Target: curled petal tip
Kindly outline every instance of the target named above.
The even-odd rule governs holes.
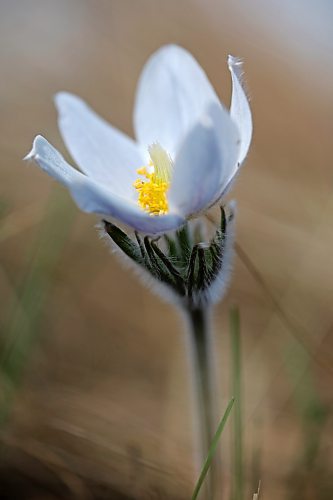
[[[34,140],[33,143],[32,148],[28,154],[23,158],[23,161],[30,161],[36,159],[38,155],[37,150],[38,146],[43,144],[42,143],[46,140],[40,135],[37,135]]]
[[[22,160],[25,161],[31,161],[34,157],[35,153],[33,149],[33,147],[30,152],[25,156],[24,156]]]
[[[243,62],[240,58],[230,55],[228,55],[228,64],[229,68],[231,67],[238,66],[242,66]]]
[[[228,67],[231,72],[237,75],[238,78],[241,79],[243,74],[243,62],[240,58],[229,55],[228,58]]]
[[[232,118],[237,125],[241,136],[241,146],[238,161],[238,165],[242,164],[248,152],[250,146],[252,135],[252,122],[251,111],[249,105],[249,99],[244,88],[243,75],[243,65],[242,60],[233,56],[229,55],[228,60],[228,66],[231,74],[232,82],[232,94],[230,112]]]

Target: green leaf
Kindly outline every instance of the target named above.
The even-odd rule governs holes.
[[[138,245],[131,239],[119,228],[113,224],[103,219],[104,226],[107,233],[117,246],[131,259],[141,265],[145,265],[144,260],[141,251]]]
[[[156,244],[152,241],[151,246],[154,251],[159,258],[163,263],[166,268],[174,279],[179,289],[179,291],[183,296],[185,293],[185,286],[184,281],[181,275],[169,259]]]
[[[191,500],[197,500],[198,496],[203,483],[208,472],[215,453],[217,448],[220,437],[223,431],[231,411],[235,400],[233,397],[229,402],[227,407],[221,420],[219,424],[211,445],[205,462],[202,469],[198,480],[195,487],[192,495]]]
[[[208,275],[206,257],[207,257],[207,253],[205,248],[203,248],[199,243],[198,252],[198,271],[196,287],[198,290],[202,290],[206,287]]]
[[[191,254],[187,271],[187,279],[188,295],[191,296],[192,294],[193,288],[195,284],[195,273],[196,263],[198,251],[198,245],[195,245],[192,250]]]
[[[169,237],[166,233],[164,236],[168,251],[168,256],[175,262],[178,260],[179,256],[177,250],[176,244],[173,238]]]
[[[144,239],[144,245],[150,260],[151,269],[150,270],[153,275],[160,281],[170,286],[177,292],[179,291],[177,286],[172,276],[163,264],[160,258],[156,256],[150,240],[147,235]]]
[[[216,232],[215,235],[210,244],[210,246],[207,252],[210,256],[210,262],[209,269],[207,273],[207,282],[210,283],[214,280],[220,271],[222,267],[223,263],[223,258],[225,239],[227,227],[227,221],[225,211],[223,206],[220,207],[221,215],[220,226]]]
[[[190,255],[191,244],[191,240],[187,224],[186,223],[183,227],[176,232],[176,239],[179,249],[180,256],[184,265],[188,261],[189,253]]]
[[[240,317],[238,308],[232,308],[230,312],[230,329],[232,360],[232,372],[231,376],[232,382],[232,391],[237,401],[235,408],[234,415],[233,444],[233,482],[232,487],[233,493],[232,498],[235,500],[242,500],[244,496],[243,443],[242,407],[241,374],[241,349],[240,326]]]

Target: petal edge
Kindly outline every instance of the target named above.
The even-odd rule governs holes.
[[[67,92],[59,92],[55,97],[55,103],[59,114],[58,119],[59,128],[64,141],[73,158],[83,172],[97,181],[109,184],[112,190],[116,191],[126,196],[130,196],[133,191],[132,184],[136,177],[136,169],[142,166],[143,159],[135,142],[125,134],[115,128],[98,115],[80,98]]]
[[[218,198],[236,169],[240,143],[239,132],[227,111],[215,104],[211,104],[201,118],[187,135],[181,146],[175,162],[175,169],[168,196],[171,206],[186,217],[198,214],[213,205]]]
[[[173,156],[177,150],[178,145],[189,129],[199,118],[209,102],[220,102],[204,71],[196,60],[187,50],[175,45],[166,45],[157,50],[148,60],[143,69],[138,83],[134,111],[134,126],[139,143],[144,147],[157,141]]]
[[[238,163],[242,164],[248,152],[252,136],[252,117],[248,99],[244,90],[242,83],[242,61],[234,56],[228,55],[228,66],[231,73],[232,81],[232,94],[230,112],[232,118],[233,118],[239,129],[241,137],[241,144]]]

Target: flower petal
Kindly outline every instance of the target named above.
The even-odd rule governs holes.
[[[32,149],[24,159],[25,160],[33,160],[38,163],[38,165],[52,177],[67,187],[74,181],[79,179],[83,174],[76,170],[65,161],[62,156],[45,138],[39,135],[34,138]]]
[[[111,189],[122,195],[130,197],[133,193],[133,183],[137,177],[136,169],[143,165],[143,160],[134,141],[118,130],[114,128],[100,117],[82,100],[78,97],[62,91],[54,97],[59,114],[59,127],[64,141],[73,158],[83,172],[97,181],[109,184]]]
[[[153,217],[139,208],[135,203],[114,193],[109,189],[96,181],[77,171],[66,162],[58,151],[41,136],[37,136],[34,141],[32,150],[25,159],[29,160],[32,159],[36,161],[44,171],[66,186],[70,191],[72,196],[79,207],[84,211],[101,215],[105,218],[112,217],[129,226],[141,232],[148,234],[152,234],[163,233],[167,231],[176,229],[185,223],[185,219],[176,214],[171,213],[166,215]]]
[[[168,45],[160,49],[150,57],[143,70],[138,85],[134,113],[134,125],[138,141],[144,148],[157,141],[174,156],[178,145],[188,130],[199,118],[203,113],[209,102],[220,102],[205,73],[191,54],[184,49],[173,45]]]
[[[241,137],[241,143],[238,162],[240,164],[243,162],[248,152],[252,136],[252,120],[250,106],[245,92],[241,82],[242,72],[242,62],[237,58],[230,55],[228,58],[228,64],[232,79],[232,95],[230,113],[232,118],[233,118],[239,129]]]
[[[152,216],[138,207],[136,203],[117,195],[97,182],[86,177],[75,184],[70,188],[72,196],[80,208],[85,212],[96,213],[106,218],[114,218],[132,228],[140,232],[147,234],[158,234],[177,229],[185,223],[184,218],[175,213],[170,213],[166,215],[156,216]]]
[[[170,206],[186,217],[196,214],[211,206],[220,196],[234,172],[239,153],[240,140],[239,131],[230,117],[229,113],[218,105],[213,104],[208,107],[206,112],[185,138],[176,157],[174,171],[168,196]]]

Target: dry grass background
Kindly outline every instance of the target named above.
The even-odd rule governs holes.
[[[66,155],[58,130],[51,96],[58,90],[69,90],[85,98],[95,110],[125,132],[132,134],[131,115],[137,78],[145,59],[162,44],[175,42],[189,49],[201,63],[224,102],[230,98],[230,83],[225,61],[228,53],[243,56],[256,129],[251,152],[232,195],[238,200],[237,239],[241,256],[236,256],[234,274],[226,300],[215,308],[215,330],[220,358],[221,412],[229,397],[229,361],[228,311],[231,304],[238,304],[242,319],[245,455],[247,466],[247,498],[251,497],[261,477],[263,499],[301,498],[293,492],[304,471],[298,466],[304,441],[296,394],[314,380],[316,396],[326,408],[332,404],[332,355],[333,244],[332,149],[333,115],[331,46],[324,30],[332,10],[328,2],[306,2],[298,12],[295,4],[271,2],[112,0],[1,0],[0,41],[1,201],[4,206],[2,216],[0,286],[2,323],[17,294],[16,287],[29,263],[29,249],[35,239],[54,183],[36,168],[21,164],[35,134],[42,133]],[[149,293],[108,251],[96,235],[94,217],[77,212],[68,199],[68,210],[75,218],[45,299],[38,340],[31,352],[3,440],[6,445],[2,466],[0,487],[14,490],[12,498],[67,498],[70,492],[75,498],[110,498],[110,487],[134,498],[189,498],[194,479],[190,402],[181,321],[171,308]],[[329,499],[322,491],[332,464],[332,420],[327,419],[324,428],[313,426],[312,433],[323,431],[321,472],[314,468],[316,479],[309,483],[307,498]],[[224,435],[226,484],[230,483],[229,432]],[[311,26],[311,8],[317,17]],[[259,455],[259,473],[253,470]]]

